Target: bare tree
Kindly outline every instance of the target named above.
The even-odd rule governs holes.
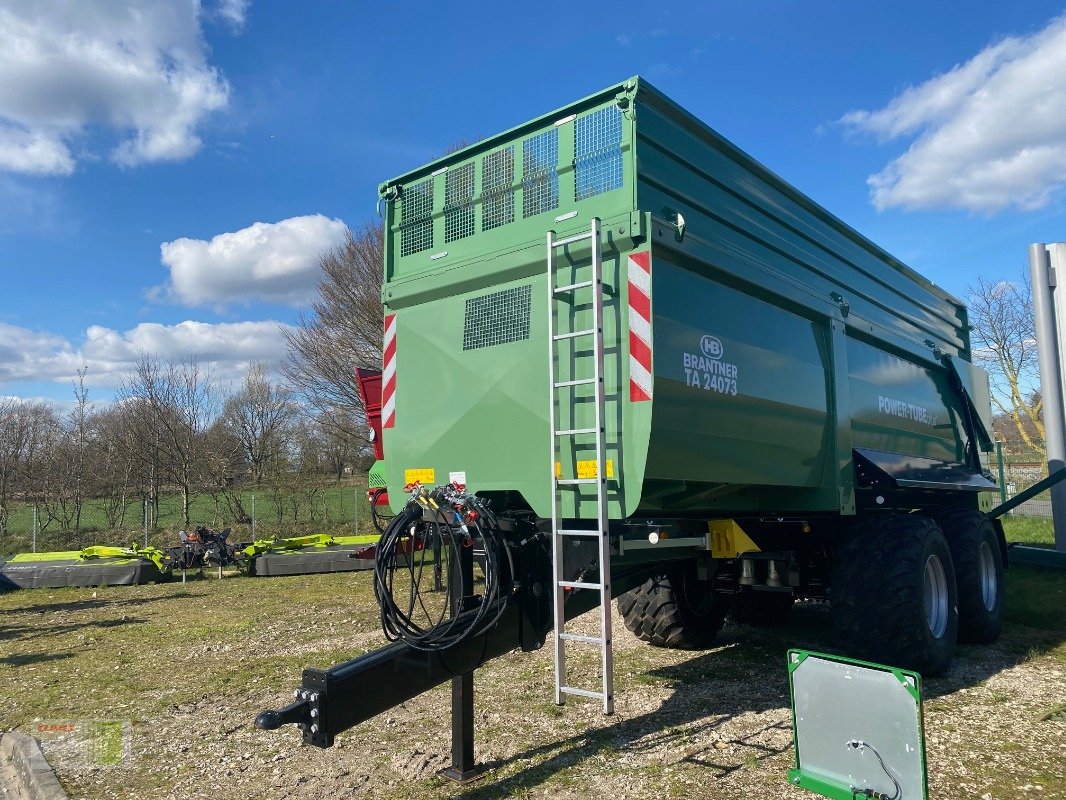
[[[68,524],[67,529],[80,530],[87,487],[87,461],[91,445],[90,438],[90,419],[94,412],[85,383],[87,368],[83,367],[76,372],[76,378],[72,379],[75,403],[67,418],[64,433],[64,459],[63,464],[70,501],[72,516],[72,526]]]
[[[1029,449],[1044,453],[1044,428],[1041,412],[1040,394],[1034,390],[1039,384],[1034,318],[1029,280],[1026,274],[1021,282],[993,281],[980,276],[969,289],[970,301],[969,305],[974,360],[989,372],[992,386],[992,399],[997,409],[1010,420],[1012,428]]]
[[[210,479],[209,492],[214,502],[216,523],[224,517],[240,524],[250,524],[251,518],[244,508],[240,478],[247,468],[244,456],[244,447],[242,442],[226,423],[224,418],[219,418],[210,428],[207,433],[207,469]]]
[[[121,393],[124,399],[139,403],[146,414],[148,445],[157,450],[157,463],[168,481],[176,487],[181,497],[183,525],[190,526],[190,503],[208,481],[206,433],[218,415],[218,394],[210,375],[204,372],[195,360],[163,361],[143,353],[133,371],[124,377]]]
[[[155,416],[151,402],[130,392],[127,387],[120,389],[115,409],[120,409],[127,438],[126,442],[133,462],[132,488],[147,505],[147,524],[155,529],[159,523],[161,490],[164,477],[163,465],[164,449],[161,429],[155,422]]]
[[[380,296],[383,273],[383,229],[381,224],[369,223],[355,232],[347,231],[343,243],[321,256],[322,277],[319,283],[319,296],[312,304],[312,315],[301,319],[297,328],[285,332],[290,348],[284,369],[288,381],[308,401],[328,427],[349,437],[367,438],[365,417],[355,378],[356,366],[379,368],[381,361],[383,311]]]
[[[226,400],[222,418],[223,424],[239,443],[250,472],[252,482],[257,485],[261,484],[266,464],[276,459],[285,445],[285,437],[299,411],[290,388],[273,384],[263,363],[253,361],[248,367],[241,388]]]
[[[89,467],[95,445],[92,427],[94,412],[85,383],[85,369],[79,369],[72,380],[75,402],[70,412],[63,418],[44,428],[41,438],[41,458],[33,477],[37,494],[36,498],[44,513],[42,529],[56,521],[63,532],[79,532],[82,527],[82,516],[86,501],[93,489]]]
[[[365,434],[350,435],[331,424],[319,413],[308,419],[310,435],[315,438],[318,450],[321,455],[322,472],[330,474],[338,481],[342,478],[347,467],[365,467],[360,455],[372,446]],[[362,429],[362,418],[354,412],[349,412],[348,428],[358,430]],[[343,415],[339,409],[333,413],[338,416]]]
[[[90,455],[90,467],[95,495],[99,497],[108,528],[125,527],[125,519],[129,504],[136,490],[137,469],[141,461],[138,446],[139,441],[135,405],[121,403],[98,412],[91,418],[94,446]]]
[[[8,534],[12,501],[16,493],[26,495],[29,491],[29,476],[33,473],[35,461],[39,453],[42,437],[45,429],[57,421],[52,408],[41,402],[26,402],[16,398],[0,399],[0,534]]]

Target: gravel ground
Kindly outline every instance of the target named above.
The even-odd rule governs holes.
[[[105,719],[124,721],[126,755],[119,766],[88,766],[53,743],[57,769],[72,798],[422,798],[571,797],[811,797],[785,782],[793,755],[784,653],[789,647],[830,648],[833,640],[826,606],[801,604],[788,625],[771,629],[729,624],[714,649],[693,653],[650,648],[622,630],[616,636],[617,714],[605,719],[594,703],[571,700],[563,709],[553,705],[551,644],[536,654],[511,653],[479,670],[476,677],[477,759],[488,767],[487,775],[463,788],[439,777],[449,750],[449,693],[443,686],[343,735],[330,751],[304,747],[295,731],[259,732],[250,724],[259,709],[286,704],[304,666],[323,666],[360,654],[383,643],[366,573],[114,588],[22,591],[0,597],[0,727],[18,728],[51,742],[38,726]],[[1012,623],[993,647],[962,648],[949,674],[924,684],[930,797],[1001,798],[1066,798],[1066,631],[1041,630]],[[592,632],[597,622],[590,613],[578,624]]]

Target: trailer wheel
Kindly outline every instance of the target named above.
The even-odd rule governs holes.
[[[835,554],[831,587],[834,622],[844,650],[850,655],[868,660],[916,670],[925,675],[937,675],[947,668],[954,656],[959,620],[955,574],[949,545],[934,520],[918,515],[890,514],[861,526],[850,533]]]
[[[997,533],[991,521],[982,513],[969,509],[948,509],[930,514],[940,526],[948,542],[954,564],[958,591],[959,619],[959,640],[968,643],[981,644],[996,641],[1001,631],[1005,607],[1003,580],[1003,558]]]
[[[698,580],[695,560],[686,563],[671,565],[664,574],[654,576],[638,587],[618,597],[618,607],[627,628],[639,638],[655,646],[679,649],[699,649],[709,645],[722,627],[730,605],[728,596],[712,590],[710,580]]]
[[[731,618],[738,622],[754,625],[780,625],[787,621],[794,603],[794,596],[789,592],[752,591],[742,591],[733,597],[730,613]]]

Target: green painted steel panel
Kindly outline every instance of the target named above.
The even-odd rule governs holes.
[[[941,356],[969,359],[966,308],[761,166],[639,78],[634,78],[392,180],[380,186],[387,222],[383,302],[396,319],[395,425],[382,431],[391,466],[387,485],[394,505],[411,477],[443,484],[457,472],[478,492],[518,492],[540,516],[548,516],[552,466],[549,462],[546,235],[571,236],[588,230],[593,217],[601,219],[605,302],[606,435],[611,517],[637,514],[837,511],[854,514],[853,446],[953,461],[962,461],[965,443],[960,408]],[[649,253],[653,391],[651,401],[634,400],[630,392],[630,256]],[[559,343],[555,367],[558,381],[592,376],[589,346],[576,339]],[[583,427],[592,420],[591,386],[561,391],[558,427]],[[581,281],[590,275],[589,247],[581,242],[558,252],[557,285]],[[566,438],[557,460],[560,475],[573,478],[592,456],[592,436]],[[555,302],[558,331],[587,328],[592,306],[579,294],[573,303]],[[587,516],[595,511],[592,487],[564,491],[563,516]]]
[[[945,369],[935,370],[885,351],[870,343],[848,339],[848,355],[853,446],[958,462],[963,460],[962,442],[965,436],[961,421],[961,399],[954,392]]]

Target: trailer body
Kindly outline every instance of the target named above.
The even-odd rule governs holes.
[[[590,474],[590,438],[566,442],[555,466],[549,461],[546,230],[560,238],[587,230],[592,217],[601,220],[605,299],[608,470],[612,519],[670,515],[717,517],[757,514],[856,513],[855,463],[917,489],[992,489],[974,456],[991,428],[987,375],[972,366],[966,307],[817,205],[638,77],[382,184],[387,220],[383,297],[386,319],[384,439],[391,458],[390,495],[398,505],[405,483],[442,483],[457,475],[480,492],[521,497],[540,517],[548,517],[552,471],[565,477]],[[556,352],[560,378],[588,375],[589,349],[575,338]],[[575,429],[589,424],[591,388],[574,387],[558,411]],[[590,274],[588,248],[569,247],[557,272],[578,283]],[[569,493],[564,517],[588,516],[594,492]],[[577,303],[560,321],[564,331],[588,327],[591,310]]]
[[[973,364],[966,307],[769,171],[641,79],[635,77],[380,185],[385,212],[384,315],[381,433],[390,460],[386,484],[397,517],[382,541],[433,528],[437,541],[473,543],[461,525],[472,498],[499,523],[480,545],[508,566],[492,586],[499,617],[486,629],[472,627],[491,594],[449,562],[447,586],[458,588],[450,624],[478,632],[439,651],[417,636],[326,670],[306,670],[294,704],[259,716],[260,728],[299,723],[307,743],[328,747],[338,733],[461,672],[453,681],[453,766],[461,776],[472,765],[470,671],[514,647],[535,651],[555,629],[556,703],[568,693],[603,699],[605,714],[613,709],[611,599],[632,633],[656,646],[700,648],[710,644],[728,616],[753,624],[782,622],[797,597],[830,600],[844,653],[936,675],[950,664],[957,640],[994,641],[1002,623],[1006,548],[1001,527],[986,515],[995,486],[982,459],[992,449],[988,376]],[[568,684],[563,642],[601,648],[600,691]],[[565,622],[599,605],[599,636],[567,635]],[[379,546],[376,582],[384,624],[393,603]],[[361,680],[391,675],[390,692],[366,698]]]

